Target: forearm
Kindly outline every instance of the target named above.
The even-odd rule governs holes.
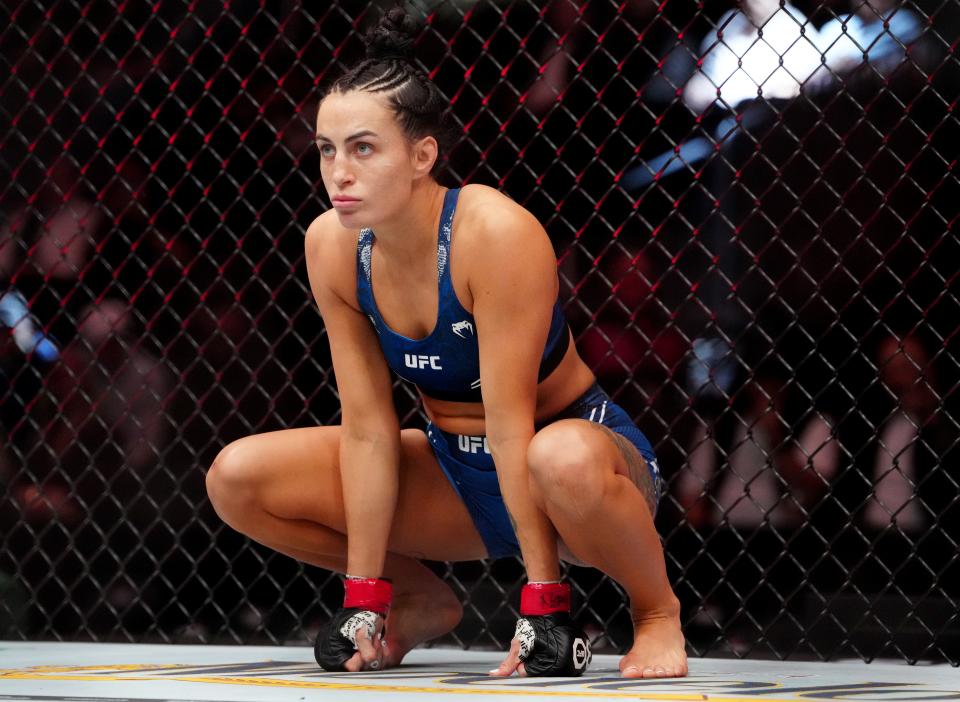
[[[396,506],[399,482],[399,431],[384,431],[371,438],[357,438],[344,431],[340,451],[340,470],[348,540],[347,561],[347,572],[353,576],[378,577],[382,575],[390,530]]]
[[[559,563],[556,532],[547,515],[536,506],[530,491],[526,452],[533,434],[514,435],[500,439],[490,437],[488,429],[488,437],[506,507],[518,539],[528,578],[532,581],[551,581],[559,579]]]

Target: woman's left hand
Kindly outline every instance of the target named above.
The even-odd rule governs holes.
[[[498,667],[490,671],[491,676],[498,677],[510,677],[514,672],[518,672],[521,677],[526,677],[526,673],[524,665],[520,658],[520,652],[521,648],[519,640],[515,638],[511,641],[511,646],[506,658]]]

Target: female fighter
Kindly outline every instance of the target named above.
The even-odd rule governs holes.
[[[520,618],[509,654],[493,675],[580,675],[589,663],[589,644],[570,616],[570,588],[560,581],[559,558],[594,566],[620,583],[629,595],[635,637],[619,668],[628,677],[685,676],[687,665],[677,600],[671,589],[653,520],[661,482],[651,444],[600,388],[575,348],[560,303],[555,255],[544,229],[530,213],[499,192],[477,184],[448,190],[435,180],[447,105],[436,86],[406,58],[418,26],[401,8],[393,8],[368,37],[368,57],[332,84],[319,106],[316,125],[322,179],[333,206],[308,227],[305,246],[309,280],[328,334],[342,410],[341,425],[293,429],[242,438],[224,448],[209,471],[206,487],[222,520],[256,541],[305,562],[346,574],[344,606],[316,642],[317,661],[327,669],[354,671],[396,666],[415,645],[453,630],[462,615],[458,598],[419,559],[454,561],[522,554],[528,580],[521,593]],[[425,429],[400,429],[392,398],[391,370],[417,386],[429,423]]]

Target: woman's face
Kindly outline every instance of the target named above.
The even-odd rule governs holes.
[[[352,229],[372,227],[401,213],[409,203],[414,180],[422,175],[414,154],[415,148],[402,130],[385,98],[361,91],[352,91],[347,93],[332,93],[323,100],[318,109],[316,142],[320,151],[322,180],[342,225]]]

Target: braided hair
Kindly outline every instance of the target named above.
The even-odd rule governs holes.
[[[412,140],[433,136],[439,144],[439,155],[430,174],[436,175],[441,167],[441,158],[447,151],[451,133],[447,114],[449,103],[434,83],[413,61],[413,49],[420,27],[401,4],[385,12],[378,24],[365,35],[366,57],[333,82],[326,94],[359,91],[384,94],[405,134]]]

